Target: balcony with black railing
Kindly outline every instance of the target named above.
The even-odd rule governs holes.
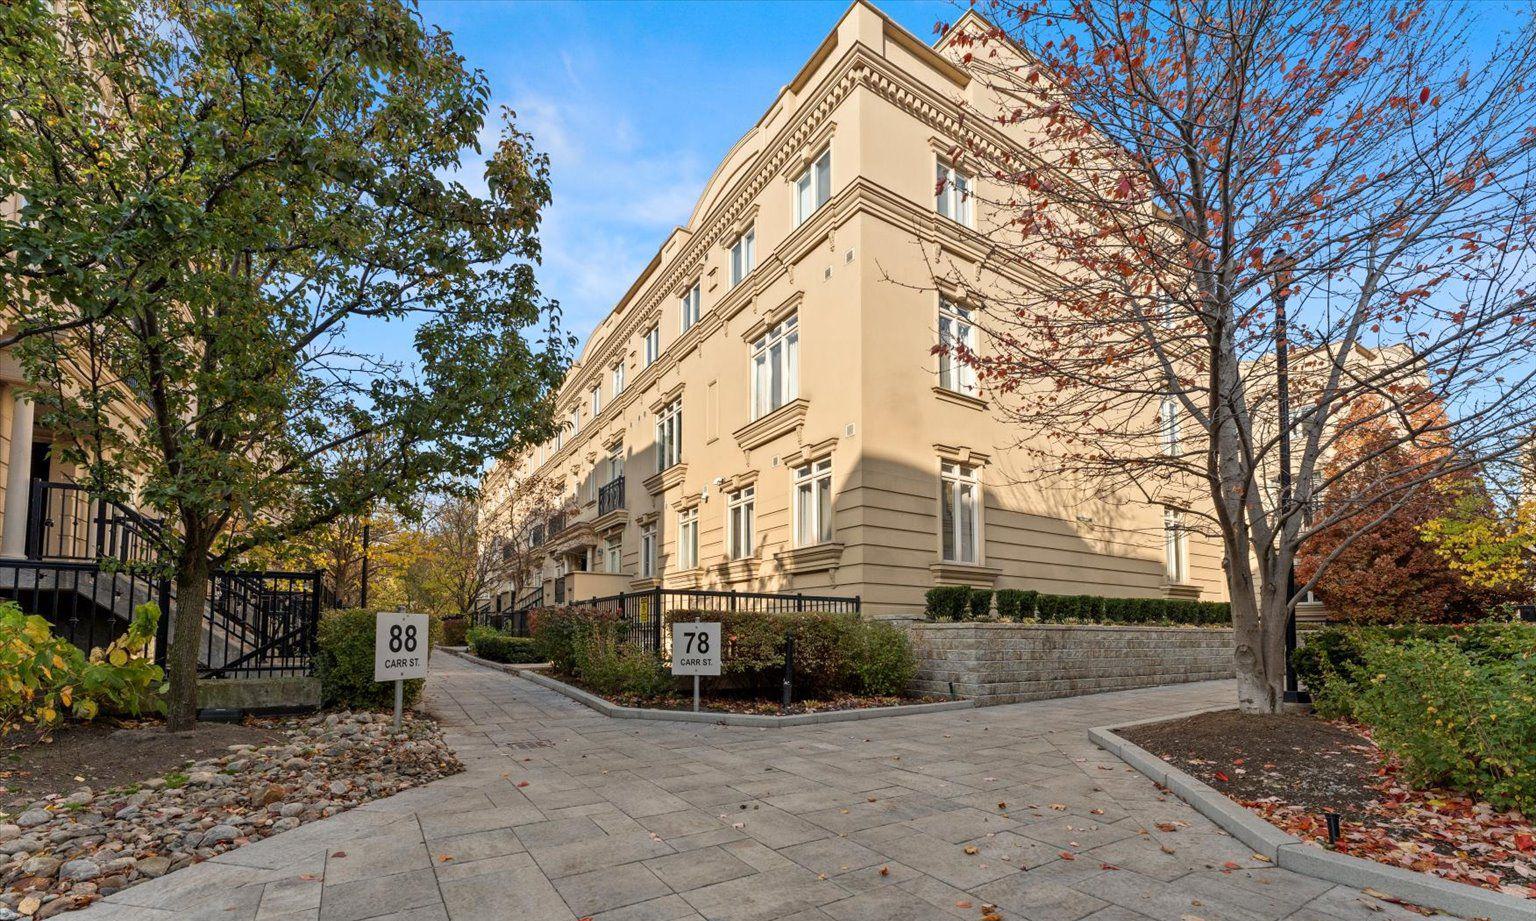
[[[598,494],[598,512],[599,516],[625,508],[625,479],[622,475],[600,487]]]
[[[547,523],[547,535],[552,538],[564,530],[567,524],[567,516],[565,512],[560,512],[550,516]]]

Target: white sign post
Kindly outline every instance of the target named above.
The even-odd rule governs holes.
[[[376,629],[374,679],[379,682],[393,680],[395,684],[394,728],[397,733],[401,727],[404,679],[426,678],[428,667],[428,616],[423,614],[379,612],[376,616]]]
[[[702,623],[675,623],[671,625],[671,647],[672,675],[691,675],[694,679],[694,713],[700,710],[700,690],[699,675],[716,676],[721,675],[721,626],[720,622]]]

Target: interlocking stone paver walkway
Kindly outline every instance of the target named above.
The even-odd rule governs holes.
[[[72,917],[72,921],[574,921],[938,921],[980,918],[982,904],[995,904],[1005,921],[1219,921],[1409,921],[1417,916],[1359,893],[1265,865],[1199,815],[1085,740],[1086,727],[1194,709],[1231,700],[1231,685],[1217,682],[927,715],[777,730],[609,719],[522,679],[441,655],[434,660],[426,704],[445,724],[467,772],[247,846],[117,895]]]

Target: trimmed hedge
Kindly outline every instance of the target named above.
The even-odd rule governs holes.
[[[321,681],[322,698],[324,705],[352,708],[380,709],[393,706],[393,682],[374,682],[375,612],[356,609],[329,611],[323,614],[318,627],[316,661],[316,672]],[[404,681],[404,701],[406,706],[412,706],[421,694],[424,678]]]
[[[1029,590],[1003,589],[995,593],[998,619],[1011,621],[1037,619],[1043,622],[1072,622],[1085,621],[1126,625],[1167,623],[1193,625],[1222,625],[1230,623],[1230,606],[1224,602],[1155,598],[1116,598],[1088,595],[1052,595]],[[926,597],[926,614],[930,620],[972,620],[986,617],[994,592],[964,586],[943,586],[928,590]]]
[[[469,627],[469,619],[462,615],[451,615],[440,618],[441,632],[441,638],[440,642],[444,645],[457,647],[467,645],[467,631]]]
[[[509,664],[527,664],[543,662],[532,638],[507,635],[489,627],[478,626],[468,629],[466,637],[471,654],[490,661]]]

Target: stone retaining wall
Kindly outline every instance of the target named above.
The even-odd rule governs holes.
[[[1232,631],[1228,628],[1021,624],[1005,623],[935,623],[915,620],[907,625],[920,666],[912,691],[925,695],[948,695],[950,691],[983,704],[999,704],[1233,677]]]

